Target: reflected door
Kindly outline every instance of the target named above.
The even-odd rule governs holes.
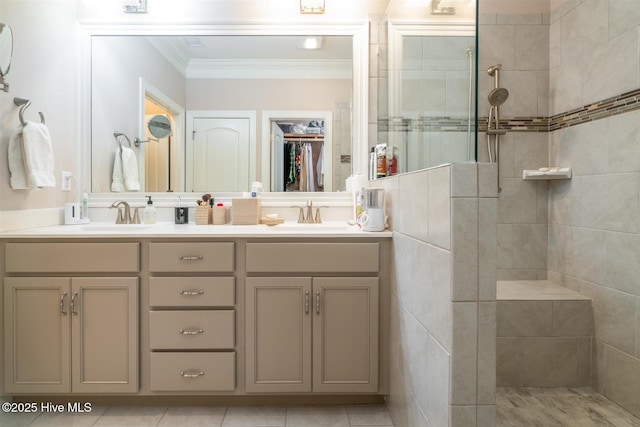
[[[191,191],[222,192],[248,191],[250,187],[249,167],[250,139],[250,121],[246,118],[193,118],[193,166],[192,170],[193,184]]]

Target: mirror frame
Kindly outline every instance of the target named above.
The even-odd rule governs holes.
[[[76,166],[77,174],[80,178],[75,190],[79,197],[84,189],[90,190],[92,181],[91,172],[91,42],[92,36],[109,35],[135,35],[140,36],[163,35],[295,35],[330,35],[351,36],[353,40],[352,134],[351,152],[352,166],[352,174],[366,174],[368,166],[366,153],[368,142],[368,115],[369,55],[369,20],[364,22],[328,24],[264,23],[232,24],[182,24],[170,25],[164,24],[80,23],[80,56],[78,61],[79,83],[77,110]],[[106,206],[114,200],[137,201],[147,194],[151,194],[157,206],[174,206],[179,195],[183,201],[196,200],[200,195],[195,193],[177,192],[131,192],[129,193],[90,193],[92,206],[101,207]],[[308,199],[312,194],[315,199],[320,193],[274,193],[267,198],[277,203],[292,200]],[[334,195],[340,200],[350,199],[350,193],[328,195],[318,196],[324,199],[332,199]],[[144,129],[139,129],[139,133],[143,134]]]

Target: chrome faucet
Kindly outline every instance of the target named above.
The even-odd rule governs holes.
[[[306,210],[306,223],[315,223],[313,215],[313,200],[309,199],[306,204],[307,209]]]
[[[139,211],[138,213],[139,207],[135,209],[135,213],[132,219],[131,214],[131,208],[129,204],[125,201],[115,201],[109,208],[116,208],[118,212],[116,218],[116,224],[140,224]],[[120,208],[120,206],[124,206],[124,213]]]
[[[317,224],[322,223],[320,212],[320,208],[325,208],[328,206],[322,206],[316,207],[316,212],[314,218],[313,211],[313,202],[310,198],[306,204],[306,216],[305,213],[305,206],[290,206],[293,208],[298,208],[299,210],[298,223]]]

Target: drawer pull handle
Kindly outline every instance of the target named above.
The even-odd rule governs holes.
[[[181,371],[180,374],[183,378],[192,379],[194,379],[204,375],[205,374],[203,371],[191,370],[189,371]]]
[[[195,296],[204,294],[204,290],[181,290],[178,292],[182,295],[189,296]]]
[[[180,256],[179,259],[183,261],[202,260],[204,259],[204,256],[200,255],[201,256]]]
[[[62,295],[60,299],[59,305],[61,314],[66,316],[67,314],[67,313],[64,309],[64,301],[68,293],[65,291]]]
[[[196,335],[204,333],[204,330],[202,329],[180,329],[179,333],[180,332],[183,335]]]

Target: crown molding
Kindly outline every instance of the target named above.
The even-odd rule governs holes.
[[[209,78],[224,79],[352,79],[352,60],[258,60],[252,59],[250,60],[192,60],[187,67],[185,75],[187,79],[205,79]]]

